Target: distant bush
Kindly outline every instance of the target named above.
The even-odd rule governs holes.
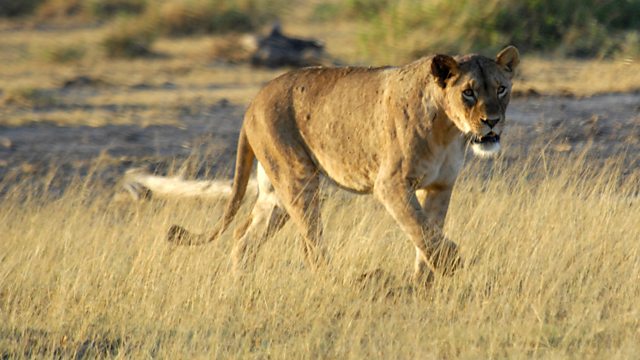
[[[50,90],[27,87],[24,88],[16,88],[8,90],[6,94],[3,97],[3,103],[6,105],[11,105],[26,108],[42,108],[56,105],[59,101]]]
[[[104,18],[109,18],[117,15],[121,15],[125,14],[132,15],[140,14],[144,13],[147,7],[147,0],[89,0],[85,5],[93,16],[103,19]]]
[[[37,19],[43,21],[60,18],[83,16],[85,15],[85,11],[82,0],[44,0],[37,10]]]
[[[51,19],[73,17],[90,21],[95,20],[102,20],[111,18],[117,15],[135,15],[143,13],[146,8],[147,0],[44,0],[37,9],[37,15],[39,20],[46,21]]]
[[[259,6],[262,1],[249,1],[245,2],[235,1],[219,1],[215,0],[201,1],[173,0],[163,3],[153,15],[157,22],[157,27],[159,31],[167,35],[175,36],[210,33],[245,32],[252,31],[266,20],[275,18],[272,6]]]
[[[145,12],[126,21],[120,20],[112,24],[112,29],[106,36],[102,43],[105,53],[111,57],[137,57],[151,54],[151,46],[157,35],[180,36],[197,34],[230,33],[246,32],[255,30],[256,26],[274,18],[274,11],[279,0],[274,3],[264,0],[233,1],[205,0],[201,1],[185,0],[167,0],[155,6],[146,7]],[[144,4],[149,3],[141,0],[100,0],[101,3],[120,3],[124,2]]]
[[[640,58],[640,31],[631,31],[626,33],[621,42],[618,50],[620,55],[631,58]]]
[[[144,22],[160,34],[174,36],[252,31],[269,21],[276,20],[284,7],[289,4],[282,0],[165,0],[158,1],[141,0],[0,0],[0,17],[28,15],[34,12],[38,15],[36,20],[43,22],[68,18],[83,22],[110,19],[121,15],[138,17],[138,22]],[[117,42],[121,43],[127,37],[115,36]]]
[[[346,5],[347,15],[351,17],[355,17],[360,18],[367,19],[378,14],[393,5],[394,1],[390,0],[348,0],[343,3]]]
[[[413,0],[390,1],[386,0],[348,0],[339,5],[315,7],[319,14],[336,12],[335,6],[339,6],[339,17],[360,19],[365,27],[362,37],[363,48],[374,58],[384,57],[409,58],[434,51],[465,52],[496,49],[508,43],[515,44],[525,51],[552,51],[571,56],[597,56],[604,57],[635,48],[632,42],[634,35],[628,35],[629,31],[637,31],[640,27],[640,0],[440,0],[427,1]]]
[[[495,31],[502,33],[509,41],[534,50],[545,50],[558,47],[568,55],[579,56],[610,55],[620,44],[616,36],[619,31],[640,29],[640,0],[565,0],[561,1],[547,0],[529,0],[520,2],[512,1],[500,1],[494,21]]]
[[[12,17],[23,16],[31,14],[43,0],[0,0],[0,17]]]
[[[341,7],[339,4],[322,2],[317,4],[313,7],[312,12],[309,18],[314,21],[327,22],[335,19],[340,17],[341,13]]]
[[[84,56],[87,50],[83,47],[78,45],[67,45],[65,46],[59,46],[45,51],[44,56],[46,60],[57,63],[68,63],[81,60]]]
[[[113,24],[111,29],[102,42],[102,46],[107,56],[115,58],[131,58],[152,55],[151,47],[156,37],[156,34],[153,28],[148,27],[146,23],[138,21],[134,18],[128,19],[120,19]]]

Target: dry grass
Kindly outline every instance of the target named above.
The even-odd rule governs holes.
[[[306,269],[293,226],[289,225],[262,249],[254,273],[238,282],[230,273],[228,256],[231,240],[228,234],[218,242],[198,249],[173,247],[162,240],[164,231],[174,222],[201,229],[209,228],[220,214],[220,204],[193,202],[121,203],[112,200],[111,191],[86,180],[78,181],[59,198],[49,199],[28,188],[16,189],[3,200],[0,216],[0,357],[79,357],[294,358],[630,358],[640,353],[640,267],[638,173],[625,174],[616,161],[598,169],[579,158],[565,160],[533,157],[512,167],[498,161],[488,178],[476,174],[486,163],[469,164],[456,188],[447,227],[448,235],[461,244],[468,266],[453,278],[438,278],[431,290],[410,288],[407,278],[413,257],[411,246],[383,209],[370,198],[331,191],[324,207],[327,243],[333,257],[331,267],[315,274]],[[354,281],[361,273],[380,268],[384,278],[362,283]]]
[[[530,57],[523,60],[519,76],[516,82],[516,89],[524,91],[532,89],[542,94],[553,95],[567,95],[588,96],[601,93],[640,91],[640,59],[604,60],[599,61],[593,60],[561,60]]]
[[[639,179],[637,169],[622,169],[616,160],[602,168],[582,159],[564,160],[533,157],[510,167],[498,161],[488,178],[475,173],[487,163],[470,164],[457,186],[446,230],[461,245],[468,267],[453,278],[439,279],[429,291],[408,286],[414,250],[392,220],[374,200],[332,191],[324,207],[327,243],[333,256],[331,267],[315,275],[305,268],[295,229],[290,224],[262,250],[253,274],[237,282],[229,272],[230,233],[211,246],[195,249],[171,247],[163,239],[169,224],[178,223],[194,229],[210,229],[220,213],[220,203],[155,201],[135,204],[113,201],[113,188],[102,186],[88,178],[76,179],[61,196],[51,197],[45,188],[55,176],[25,176],[23,185],[15,185],[10,175],[0,181],[0,358],[64,357],[173,358],[530,358],[631,358],[640,352],[640,266]],[[156,57],[132,60],[105,60],[101,42],[108,28],[9,31],[0,23],[0,126],[18,126],[44,120],[63,125],[179,124],[178,113],[185,107],[198,110],[224,99],[246,105],[261,85],[282,71],[257,70],[245,66],[229,67],[212,64],[210,38],[160,38],[151,46]],[[569,92],[579,95],[636,90],[640,75],[639,62],[568,61],[525,57],[516,89],[555,94]],[[372,63],[358,51],[358,34],[350,24],[340,23],[329,26],[299,21],[284,27],[293,34],[326,40],[329,52],[348,63]],[[65,81],[83,76],[96,80],[97,85],[64,88]],[[383,278],[362,283],[355,281],[362,273],[379,268]],[[69,55],[69,61],[57,61],[49,54],[82,48],[82,56]]]

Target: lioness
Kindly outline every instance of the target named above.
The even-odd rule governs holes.
[[[430,268],[449,274],[462,264],[456,244],[446,239],[442,232],[453,186],[462,164],[467,143],[480,157],[498,152],[514,72],[520,61],[516,47],[510,46],[499,52],[495,60],[475,54],[455,58],[447,55],[430,56],[400,67],[363,68],[359,67],[327,68],[307,68],[287,73],[271,81],[260,91],[247,110],[239,138],[233,187],[222,220],[210,236],[195,234],[175,225],[170,228],[168,238],[175,243],[192,245],[212,241],[226,230],[238,210],[245,192],[254,160],[258,159],[257,174],[259,194],[247,223],[236,231],[236,241],[232,254],[234,266],[239,271],[252,260],[258,247],[290,218],[294,221],[302,235],[306,259],[313,269],[325,262],[318,191],[321,174],[331,179],[341,187],[358,193],[374,194],[413,242],[416,252],[414,278],[432,276]]]

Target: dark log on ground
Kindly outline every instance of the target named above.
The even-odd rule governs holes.
[[[313,39],[306,39],[290,37],[283,34],[280,25],[276,23],[268,36],[258,39],[257,48],[252,55],[251,60],[252,65],[269,67],[273,68],[286,66],[301,67],[319,65],[329,65],[332,63],[325,51],[323,42]]]

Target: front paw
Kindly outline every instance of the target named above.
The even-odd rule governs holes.
[[[453,275],[458,269],[462,269],[464,266],[462,258],[459,252],[458,247],[455,243],[444,238],[437,246],[431,255],[430,260],[434,268],[445,275]]]

